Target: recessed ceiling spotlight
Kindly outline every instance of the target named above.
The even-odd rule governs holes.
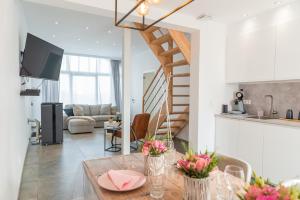
[[[212,20],[212,16],[205,14],[201,14],[203,15],[199,15],[198,17],[195,18],[198,20]]]
[[[54,34],[51,36],[54,38],[57,36]]]
[[[273,4],[276,6],[280,5],[281,3],[281,1],[275,1]]]
[[[88,26],[84,29],[89,30],[89,27]]]
[[[113,32],[110,30],[107,31],[109,35],[110,34]]]
[[[244,16],[242,17],[246,17],[250,16],[246,13],[242,15]]]
[[[80,41],[82,39],[79,38],[76,40]]]
[[[60,23],[57,21],[54,22],[56,26],[57,25]]]

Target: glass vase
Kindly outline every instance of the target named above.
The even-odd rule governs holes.
[[[166,139],[165,138],[164,143],[168,150],[164,154],[165,159],[165,163],[167,168],[171,166],[176,162],[175,159],[176,155],[176,151],[174,147],[174,143],[172,139]]]
[[[144,175],[147,176],[148,176],[148,172],[149,170],[148,167],[149,169],[148,162],[148,157],[150,156],[144,156]]]
[[[184,177],[184,195],[183,199],[186,200],[210,200],[211,196],[210,191],[210,177],[205,178],[201,179],[192,178],[185,176]]]
[[[157,156],[153,156],[149,155],[147,160],[148,164],[148,176],[150,183],[150,196],[154,199],[160,199],[163,197],[164,193],[164,183],[165,179],[164,174],[164,157],[163,155]]]

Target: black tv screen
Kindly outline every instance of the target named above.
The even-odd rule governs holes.
[[[25,48],[23,57],[22,66],[20,74],[22,76],[38,78],[53,80],[58,80],[59,78],[61,66],[64,50],[29,33],[28,32],[27,36]]]

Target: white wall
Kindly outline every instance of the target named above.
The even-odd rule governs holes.
[[[143,93],[143,75],[145,72],[149,72],[154,71],[156,72],[160,65],[160,64],[157,59],[149,48],[145,46],[145,51],[141,52],[134,52],[133,56],[132,57],[132,61],[131,78],[132,76],[131,83],[131,100],[135,101],[131,101],[131,116],[133,120],[134,115],[142,113],[142,109]]]
[[[237,89],[237,85],[225,85],[225,58],[226,36],[227,31],[225,25],[213,22],[208,22],[200,26],[200,34],[196,32],[192,36],[192,42],[193,56],[196,61],[192,61],[192,75],[193,76],[191,86],[191,98],[195,98],[198,98],[198,103],[193,99],[192,104],[190,109],[191,117],[190,119],[198,119],[190,122],[190,136],[191,146],[198,151],[203,151],[207,149],[211,151],[214,151],[215,125],[214,115],[221,112],[221,104],[228,104],[232,98],[233,91]],[[193,139],[197,138],[197,144]],[[193,74],[198,72],[197,76]],[[200,46],[196,45],[200,42]],[[199,65],[194,65],[199,62]],[[198,112],[194,113],[196,109]],[[198,34],[201,37],[197,37]],[[198,94],[195,96],[192,94]]]
[[[0,100],[1,109],[0,116],[0,193],[0,199],[15,200],[17,199],[20,184],[23,165],[28,143],[29,132],[29,128],[27,124],[27,115],[30,115],[30,111],[29,106],[30,98],[20,97],[19,56],[19,50],[23,49],[24,39],[24,35],[26,32],[26,25],[23,20],[24,19],[22,11],[19,1],[15,0],[1,0],[0,3],[0,57],[0,83],[1,87]]]

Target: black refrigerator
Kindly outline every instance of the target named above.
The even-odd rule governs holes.
[[[44,145],[59,144],[63,143],[63,104],[61,103],[42,103],[41,106],[41,126],[42,144]]]

